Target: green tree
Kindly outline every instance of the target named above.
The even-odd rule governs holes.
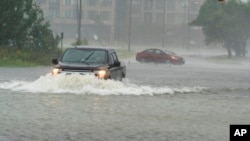
[[[49,23],[44,20],[43,13],[39,6],[32,0],[1,0],[0,3],[0,47],[7,46],[13,46],[19,49],[44,51],[47,52],[47,51],[56,50],[59,42],[59,36],[54,37],[52,30],[49,29]]]
[[[216,43],[223,43],[225,48],[227,49],[228,55],[230,57],[232,57],[232,51],[235,51],[235,56],[245,56],[246,52],[246,42],[249,37],[250,30],[249,26],[250,20],[249,21],[250,9],[249,11],[250,6],[249,1],[246,5],[246,3],[239,2],[235,0],[230,0],[227,2],[220,2],[216,0],[206,0],[204,4],[201,7],[199,14],[195,20],[189,24],[197,26],[202,26],[202,29],[205,35],[205,41],[207,44]]]

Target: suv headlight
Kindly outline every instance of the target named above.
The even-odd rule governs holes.
[[[105,79],[107,77],[108,73],[106,70],[99,70],[95,71],[95,73],[98,78]]]
[[[53,68],[52,73],[52,75],[56,75],[60,73],[61,73],[61,69],[57,68]]]

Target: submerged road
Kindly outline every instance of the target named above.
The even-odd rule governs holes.
[[[49,75],[50,67],[20,68],[0,68],[0,140],[5,141],[117,141],[208,141],[213,141],[217,140],[224,141],[229,141],[229,124],[250,124],[250,77],[248,68],[239,66],[230,66],[224,67],[192,64],[188,63],[182,66],[173,66],[154,64],[142,64],[134,62],[130,63],[126,62],[127,68],[127,78],[123,82],[109,81],[100,81],[92,77],[66,76],[53,77]]]

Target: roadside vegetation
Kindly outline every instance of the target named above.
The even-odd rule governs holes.
[[[49,65],[51,64],[51,60],[54,56],[55,57],[59,56],[59,51],[48,52],[42,51],[38,51],[38,52],[31,50],[20,49],[13,47],[1,47],[0,50],[0,67],[15,67],[13,66],[20,67],[28,67],[42,65]]]
[[[242,60],[242,58],[234,58],[228,59],[228,56],[226,55],[222,55],[218,56],[211,56],[204,59],[206,60],[213,63],[223,65],[235,65],[240,64],[240,63]]]
[[[192,26],[201,26],[205,37],[205,42],[208,44],[216,44],[218,43],[223,45],[227,51],[227,57],[232,58],[234,52],[236,57],[245,57],[247,53],[246,46],[247,41],[250,36],[250,25],[249,27],[250,19],[250,2],[245,2],[234,0],[223,1],[213,0],[206,0],[204,4],[201,6],[198,17],[189,24]]]
[[[134,50],[128,51],[128,49],[124,48],[116,48],[117,55],[118,55],[120,59],[131,59],[129,58],[135,57],[136,53]]]
[[[54,36],[49,24],[44,18],[43,13],[39,6],[32,0],[1,0],[0,3],[0,49],[0,66],[23,66],[44,65],[48,64],[53,56],[59,53],[58,45],[60,40],[60,36]]]

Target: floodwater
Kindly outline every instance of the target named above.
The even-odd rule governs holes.
[[[121,82],[111,80],[105,81],[94,78],[96,77],[75,75],[59,76],[54,77],[49,74],[51,67],[19,68],[0,68],[0,140],[3,141],[202,141],[213,141],[217,140],[224,141],[229,141],[229,124],[250,124],[250,72],[249,66],[238,64],[231,66],[220,64],[212,65],[205,64],[190,57],[186,64],[182,66],[174,66],[155,64],[141,64],[133,61],[129,62],[125,62],[127,67],[127,78]]]

